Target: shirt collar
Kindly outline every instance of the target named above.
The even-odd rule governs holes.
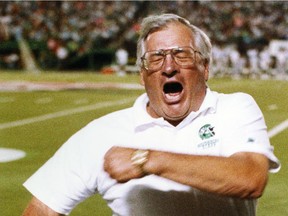
[[[218,97],[216,92],[209,90],[211,89],[207,87],[206,92],[206,94],[203,102],[201,106],[200,105],[200,109],[196,112],[203,112],[207,110],[210,113],[215,113],[216,111],[217,104],[218,100]]]
[[[133,106],[134,113],[135,127],[136,128],[140,127],[144,127],[145,128],[150,126],[148,125],[152,125],[156,124],[164,126],[172,126],[166,121],[165,121],[163,117],[158,118],[154,118],[150,116],[147,112],[146,108],[147,104],[149,101],[149,99],[146,93],[143,94],[137,98]],[[215,113],[218,99],[216,92],[211,91],[207,86],[207,88],[206,95],[202,104],[199,110],[195,112],[191,112],[177,127],[185,126],[202,113]]]

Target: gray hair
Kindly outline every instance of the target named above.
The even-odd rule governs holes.
[[[141,58],[145,52],[144,47],[145,40],[147,39],[148,35],[152,33],[167,27],[168,24],[172,22],[178,22],[183,24],[188,27],[191,31],[194,38],[195,45],[195,49],[202,53],[202,59],[203,57],[205,63],[209,64],[211,61],[211,52],[212,46],[209,38],[202,30],[197,27],[193,25],[187,20],[186,19],[174,14],[164,14],[160,15],[155,15],[149,16],[143,19],[141,26],[141,29],[139,38],[137,44],[137,59],[136,64],[140,69],[142,65],[141,60]]]

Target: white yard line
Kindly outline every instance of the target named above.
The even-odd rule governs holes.
[[[78,113],[99,109],[107,107],[129,103],[135,100],[135,98],[127,98],[127,99],[115,101],[111,101],[94,104],[92,105],[84,106],[72,109],[56,112],[43,115],[16,121],[5,123],[0,124],[0,130],[5,129],[21,126],[32,123],[39,122],[59,117],[61,117]],[[0,148],[0,163],[5,162],[7,162],[20,159],[26,156],[26,153],[23,151],[15,149],[12,149]],[[271,129],[268,133],[269,138],[271,138],[276,135],[288,128],[288,119]]]
[[[104,102],[85,106],[80,107],[61,111],[47,114],[30,118],[0,124],[0,130],[5,129],[21,126],[32,123],[39,122],[51,119],[65,116],[88,111],[104,108],[112,106],[120,105],[124,104],[129,103],[135,100],[135,98],[126,98],[128,99],[123,99],[121,100]]]
[[[268,134],[269,138],[271,138],[276,135],[280,133],[286,129],[288,128],[288,119],[284,121],[270,130],[269,129]]]
[[[125,99],[116,101],[112,101],[104,102],[76,108],[47,114],[39,116],[11,122],[5,123],[0,124],[0,130],[5,129],[16,127],[24,125],[56,118],[74,114],[103,108],[112,106],[117,105],[119,105],[131,102],[135,100],[135,98],[129,98]],[[271,138],[288,128],[288,119],[281,123],[270,130],[269,129],[268,134],[269,138]]]
[[[5,148],[0,148],[0,163],[3,163],[12,161],[20,159],[25,157],[26,155],[26,153],[24,151],[15,149]]]

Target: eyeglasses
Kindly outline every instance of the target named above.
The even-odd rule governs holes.
[[[145,69],[150,72],[153,72],[161,69],[163,65],[167,55],[170,54],[175,63],[182,67],[183,68],[188,68],[194,65],[195,61],[195,53],[200,53],[198,54],[203,55],[198,51],[192,48],[193,47],[180,47],[169,49],[164,49],[149,51],[145,52],[143,56],[141,58],[142,64]]]

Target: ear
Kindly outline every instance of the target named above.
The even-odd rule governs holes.
[[[207,82],[209,78],[209,65],[210,64],[206,63],[204,65],[204,73],[205,81]]]
[[[145,85],[144,76],[144,72],[142,68],[140,71],[140,83],[143,87]]]

